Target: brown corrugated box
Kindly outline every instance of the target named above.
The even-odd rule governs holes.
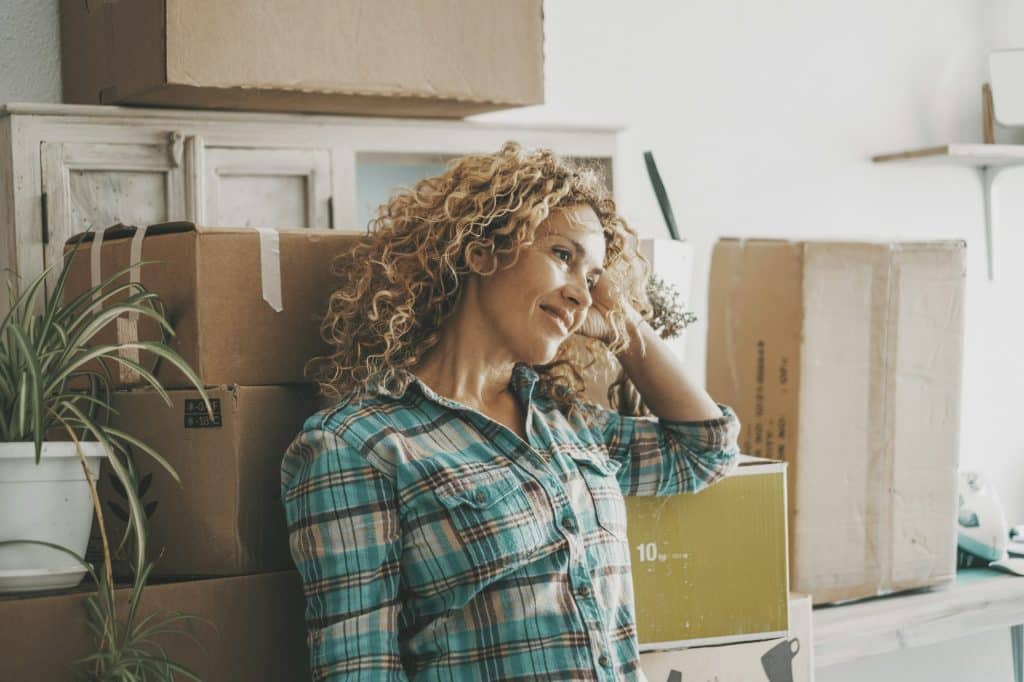
[[[236,384],[251,386],[305,382],[304,365],[314,356],[329,351],[320,338],[319,325],[336,282],[331,270],[332,258],[353,246],[361,235],[330,230],[297,229],[276,231],[279,241],[281,311],[277,311],[265,298],[260,233],[252,228],[206,228],[185,222],[149,226],[141,245],[141,261],[154,261],[139,267],[141,284],[159,295],[175,333],[170,345],[191,365],[206,386]],[[129,266],[131,245],[136,228],[123,226],[107,229],[102,244],[100,281]],[[87,233],[70,271],[65,297],[72,297],[90,287],[92,234]],[[179,371],[161,362],[156,375],[165,387],[185,388],[191,385]],[[144,340],[158,339],[157,325],[145,317],[138,320],[138,337]],[[113,376],[124,386],[142,384],[142,379],[112,365]],[[96,337],[96,344],[117,341],[113,324]],[[145,367],[152,366],[152,357],[143,351],[140,358]]]
[[[190,621],[183,627],[201,642],[201,648],[187,636],[169,633],[155,638],[173,661],[187,667],[206,681],[301,682],[310,679],[303,612],[305,602],[298,573],[291,571],[248,576],[183,582],[146,586],[135,623],[155,612],[179,612],[200,617],[204,622]],[[73,678],[70,666],[73,661],[96,652],[96,643],[86,624],[85,597],[96,588],[83,586],[67,594],[0,597],[0,623],[6,624],[0,642],[0,679],[12,682],[65,682]],[[130,588],[117,589],[118,617],[125,617]]]
[[[156,563],[153,576],[229,575],[292,568],[284,510],[280,498],[280,465],[285,451],[307,418],[321,407],[312,386],[245,387],[235,386],[207,389],[215,411],[211,421],[197,391],[169,391],[174,407],[167,407],[158,394],[150,390],[120,392],[115,395],[113,425],[140,439],[165,457],[178,473],[181,485],[143,452],[135,456],[141,479],[152,472],[152,481],[142,497],[144,506],[157,502],[148,523],[150,557],[164,553]],[[124,526],[110,506],[114,504],[127,508],[104,472],[100,490],[109,532],[119,538]],[[94,534],[90,549],[92,559],[98,559],[98,535]],[[118,564],[118,573],[124,575],[127,568]]]
[[[61,0],[62,65],[64,102],[82,104],[139,104],[156,106],[426,117],[460,117],[483,112],[543,103],[543,0],[430,0],[413,3],[375,0],[267,0],[255,4],[198,0]]]
[[[813,595],[815,604],[866,597],[952,581],[955,575],[956,523],[956,470],[958,465],[962,371],[965,244],[959,241],[916,243],[853,243],[723,239],[714,248],[710,284],[707,387],[711,395],[735,408],[744,426],[740,443],[742,451],[789,462],[791,589]]]

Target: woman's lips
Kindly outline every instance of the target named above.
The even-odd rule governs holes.
[[[540,308],[554,319],[564,334],[568,335],[571,325],[571,321],[567,320],[565,315],[561,314],[556,310],[545,305],[541,305]]]

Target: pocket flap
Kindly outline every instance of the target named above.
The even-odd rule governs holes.
[[[616,474],[623,464],[603,454],[580,447],[565,448],[565,453],[579,465],[585,466],[604,475],[612,475]]]
[[[518,481],[514,475],[504,470],[499,469],[480,472],[464,478],[454,480],[441,486],[436,491],[437,498],[449,509],[463,505],[467,505],[475,509],[487,509],[514,491],[519,485]]]

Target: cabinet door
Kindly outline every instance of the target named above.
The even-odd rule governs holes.
[[[118,223],[129,225],[145,225],[172,220],[188,220],[185,182],[186,146],[181,135],[172,132],[165,143],[121,143],[43,142],[41,146],[42,187],[46,209],[46,237],[44,263],[46,267],[61,261],[64,243],[71,235],[90,229],[102,229]]]
[[[211,146],[205,148],[202,162],[205,167],[203,213],[199,220],[205,225],[231,227],[309,228],[332,228],[330,198],[331,194],[330,155],[326,149],[229,148]]]

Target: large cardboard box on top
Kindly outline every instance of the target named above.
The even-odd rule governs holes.
[[[153,637],[173,661],[185,666],[205,681],[302,682],[310,679],[303,612],[305,602],[298,573],[290,571],[257,575],[149,585],[145,588],[135,623],[158,611],[167,617],[176,611],[203,619],[186,622],[183,629],[199,640],[201,647],[185,635],[174,633]],[[0,623],[5,624],[0,643],[0,680],[12,682],[63,682],[74,679],[71,662],[96,652],[98,647],[86,623],[85,597],[96,587],[85,583],[73,592],[0,597]],[[126,617],[130,587],[115,590],[119,618]]]
[[[638,637],[641,651],[768,639],[785,635],[787,628],[788,582],[786,516],[786,463],[742,456],[739,465],[728,476],[698,494],[682,494],[662,497],[630,496],[626,500]]]
[[[152,479],[142,498],[144,506],[157,503],[148,521],[150,556],[163,552],[154,569],[153,576],[228,575],[292,568],[283,506],[280,499],[280,466],[283,454],[308,417],[321,407],[313,386],[250,387],[232,386],[207,389],[215,411],[211,420],[197,391],[179,390],[169,391],[173,406],[168,408],[153,390],[121,391],[115,395],[113,425],[136,437],[164,456],[180,476],[181,485],[144,453],[134,456],[142,477],[152,472]],[[105,473],[100,488],[108,523],[117,534],[124,529],[111,505],[126,505]],[[98,549],[94,536],[92,553]],[[127,568],[117,565],[119,574]]]
[[[488,111],[543,103],[543,0],[433,0],[413,3],[375,0],[263,0],[256,5],[198,0],[133,0],[127,1],[61,0],[62,67],[65,102],[81,104],[134,104],[179,107],[431,117],[459,117]]]
[[[791,594],[789,600],[789,629],[788,636],[762,641],[646,653],[640,656],[640,665],[649,682],[814,682],[814,659],[811,598],[807,595]]]
[[[272,231],[241,228],[203,228],[187,222],[156,224],[139,233],[134,227],[117,226],[104,231],[98,264],[92,258],[96,235],[89,232],[72,239],[84,241],[75,254],[66,289],[67,299],[138,261],[144,262],[137,270],[141,284],[159,296],[175,332],[170,344],[200,376],[203,385],[273,385],[305,382],[304,367],[311,358],[329,351],[321,339],[319,327],[336,280],[331,270],[332,258],[355,245],[361,235],[337,231],[300,229]],[[159,329],[153,321],[142,316],[135,331],[126,324],[110,325],[96,338],[95,343],[159,338]],[[166,363],[159,363],[156,376],[166,388],[186,388],[191,386],[183,374]],[[123,386],[142,384],[141,378],[120,366],[112,366],[113,377]],[[139,359],[149,368],[154,358],[143,351]]]
[[[803,242],[724,239],[714,247],[710,283],[707,386],[712,395],[734,407],[744,425],[740,446],[747,452],[786,460],[790,465],[790,533],[792,589],[812,595],[816,604],[860,598],[952,581],[955,575],[956,525],[956,474],[959,444],[965,271],[964,242],[880,243]]]

